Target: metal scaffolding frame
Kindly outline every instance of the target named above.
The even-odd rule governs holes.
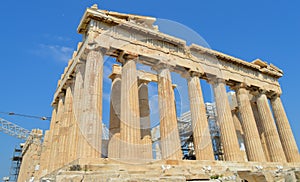
[[[2,118],[0,118],[0,132],[1,132],[5,133],[14,137],[16,137],[23,140],[26,140],[30,134],[30,131],[17,125],[6,120]]]

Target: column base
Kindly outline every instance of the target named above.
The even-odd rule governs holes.
[[[235,181],[245,179],[249,181],[268,181],[287,180],[296,181],[300,170],[299,163],[270,163],[248,162],[235,162],[213,161],[199,161],[177,160],[160,160],[154,161],[144,164],[140,164],[136,165],[124,163],[111,159],[100,159],[87,158],[83,159],[78,159],[58,171],[52,173],[41,178],[42,179],[47,179],[51,181],[71,181],[78,182],[83,179],[86,181],[92,181],[98,179],[102,179],[105,181],[124,181],[128,180],[145,181],[172,181],[201,180],[219,179]]]

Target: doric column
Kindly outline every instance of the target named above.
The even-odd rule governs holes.
[[[139,106],[140,112],[141,126],[140,124],[141,131],[141,135],[142,143],[141,141],[142,153],[142,157],[145,159],[152,159],[152,147],[151,132],[150,111],[148,95],[148,82],[150,81],[143,80],[139,80],[138,94],[139,96]]]
[[[247,154],[246,154],[244,138],[244,134],[241,124],[240,120],[241,120],[239,116],[240,115],[238,109],[239,108],[234,108],[236,109],[230,108],[233,109],[231,112],[232,112],[233,124],[234,122],[235,129],[237,136],[240,150],[240,154],[242,158],[242,161],[248,161]],[[235,97],[235,94],[234,95]]]
[[[112,79],[111,91],[110,98],[110,118],[109,131],[110,135],[109,136],[108,153],[108,157],[111,158],[120,158],[120,119],[121,99],[121,75],[119,74],[112,74],[108,77]]]
[[[84,80],[83,97],[82,102],[83,102],[81,118],[83,124],[81,129],[84,139],[82,143],[81,157],[86,158],[101,158],[102,129],[102,97],[103,75],[103,64],[104,52],[101,50],[92,50],[87,54],[85,73]]]
[[[137,77],[136,64],[135,60],[129,59],[124,61],[122,69],[122,73],[121,78],[122,76],[121,89],[121,111],[120,116],[121,120],[120,127],[120,132],[121,146],[122,150],[119,156],[123,159],[139,159],[141,154],[140,151],[141,132],[140,131],[140,114],[139,107],[138,88]]]
[[[258,131],[255,120],[252,110],[250,101],[249,96],[249,92],[245,87],[241,86],[237,88],[236,87],[237,98],[241,119],[241,124],[243,129],[244,135],[244,139],[246,150],[247,156],[249,161],[253,161],[262,162],[266,161],[261,143],[260,137]]]
[[[111,90],[110,99],[110,126],[109,124],[110,137],[111,137],[115,134],[120,132],[120,116],[121,98],[121,75],[111,75],[110,77],[112,80]]]
[[[74,101],[76,101],[74,99],[75,79],[72,78],[72,80],[70,80],[69,86],[67,89],[67,93],[69,89],[70,95],[69,107],[68,116],[68,128],[67,141],[66,139],[67,145],[66,151],[67,159],[67,163],[68,163],[76,159],[77,155],[76,152],[77,154],[78,132],[78,126],[77,121],[75,115],[75,109],[76,109]]]
[[[192,73],[191,77],[187,78],[189,97],[192,122],[192,123],[194,146],[197,160],[214,160],[214,155],[212,146],[212,142],[209,129],[206,113],[205,105],[204,103],[202,91],[199,78],[200,75],[194,74]]]
[[[259,133],[262,146],[264,153],[265,158],[267,162],[271,162],[270,155],[269,157],[269,152],[267,146],[265,136],[265,134],[262,127],[261,120],[259,116],[257,104],[256,102],[252,102],[251,100],[251,105],[254,116],[256,123],[257,128]]]
[[[42,148],[40,160],[40,168],[38,172],[37,170],[38,175],[37,175],[39,178],[46,175],[48,171],[48,165],[50,152],[51,146],[50,139],[51,141],[51,135],[50,137],[51,132],[48,130],[45,131],[44,140],[42,146]]]
[[[295,140],[287,117],[279,95],[274,95],[272,99],[271,98],[271,103],[278,131],[281,142],[283,148],[288,162],[300,162],[298,148]]]
[[[58,103],[57,112],[55,119],[55,126],[53,127],[52,142],[51,152],[50,159],[51,157],[50,166],[50,171],[52,171],[58,168],[59,166],[59,138],[60,138],[59,134],[60,128],[62,124],[63,119],[64,107],[64,101],[65,95],[64,93],[60,93],[59,95],[59,99]]]
[[[243,160],[240,154],[239,144],[235,130],[235,126],[234,125],[230,107],[226,91],[225,84],[224,80],[218,79],[216,79],[212,81],[216,105],[217,113],[217,121],[219,122],[221,143],[222,143],[223,147],[224,155],[226,161],[241,161]]]
[[[47,160],[46,164],[44,168],[45,169],[47,170],[46,173],[51,170],[51,168],[50,164],[53,159],[51,158],[54,151],[53,152],[54,147],[53,149],[54,144],[53,140],[54,136],[53,138],[54,131],[56,124],[56,118],[58,106],[57,102],[56,104],[52,105],[53,108],[52,113],[50,125],[49,133],[48,146],[49,144],[49,155],[46,160]]]
[[[74,159],[81,158],[82,156],[81,152],[84,144],[85,139],[83,135],[82,130],[84,127],[84,121],[82,120],[83,104],[83,96],[84,80],[83,82],[85,71],[85,61],[80,61],[77,65],[75,71],[75,75],[74,92],[73,96],[74,120],[75,120],[74,124],[74,134],[75,138],[74,140],[76,141],[74,145]]]
[[[179,133],[177,125],[177,120],[175,108],[174,98],[174,94],[172,86],[171,74],[168,68],[163,67],[158,70],[158,96],[160,116],[160,127],[161,145],[162,159],[175,159],[179,160],[182,159],[181,145],[180,142]]]
[[[139,85],[138,89],[139,93],[139,105],[140,109],[141,125],[141,138],[143,138],[151,135],[150,126],[150,110],[148,96],[148,82],[143,80],[139,80]]]
[[[267,97],[264,92],[261,92],[257,97],[257,104],[259,116],[261,121],[261,125],[263,129],[263,131],[265,135],[266,142],[269,153],[269,155],[271,162],[286,162],[286,158],[282,147],[275,123],[273,119],[271,110],[270,109]]]
[[[70,80],[68,80],[66,84],[67,86],[65,98],[64,107],[63,117],[62,122],[59,129],[59,152],[58,157],[59,167],[61,167],[65,165],[68,161],[69,160],[68,151],[68,147],[70,147],[69,142],[70,128],[70,124],[73,118],[73,116],[72,109],[73,111],[72,91],[71,86],[72,88],[73,82]]]

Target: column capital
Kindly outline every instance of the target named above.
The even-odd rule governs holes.
[[[138,79],[138,86],[143,84],[148,85],[148,83],[152,82],[150,81],[152,80],[144,79]]]
[[[81,70],[82,65],[86,62],[82,59],[79,59],[77,62],[76,66],[75,67],[74,72],[72,72],[71,76],[73,77],[77,77],[76,76]]]
[[[82,57],[78,58],[76,67],[81,65],[82,64],[86,62],[87,61],[83,58]]]
[[[270,95],[270,99],[273,100],[281,96],[281,93],[277,92],[273,92],[268,95]]]
[[[256,89],[252,91],[251,90],[251,94],[255,97],[258,97],[262,95],[267,95],[268,91],[267,93],[267,90],[261,88],[257,88],[259,89]]]
[[[209,84],[223,83],[226,84],[226,80],[224,78],[212,77],[210,78],[208,78],[207,81]]]
[[[67,87],[71,86],[75,83],[75,79],[73,78],[71,78],[66,81],[66,85]]]
[[[202,77],[204,73],[192,70],[187,70],[189,71],[182,71],[181,74],[182,77],[187,79],[195,77],[199,77],[200,79],[201,75]]]
[[[123,65],[127,63],[126,62],[130,60],[137,61],[139,57],[137,54],[130,53],[128,52],[123,51],[118,55],[117,60],[117,61],[123,64]]]
[[[158,73],[159,73],[163,70],[168,69],[169,71],[171,66],[167,64],[160,62],[157,64],[152,66],[152,69]]]
[[[57,101],[56,103],[53,103],[52,106],[53,109],[57,109],[58,105]]]
[[[88,42],[85,50],[84,51],[85,54],[87,54],[91,52],[92,51],[100,51],[104,54],[105,51],[106,53],[106,48],[103,47],[98,43],[94,40],[92,40]]]
[[[121,78],[121,73],[122,67],[120,65],[116,64],[115,63],[112,67],[112,72],[109,76],[109,78],[113,81],[117,78]]]
[[[190,78],[191,77],[199,77],[199,78],[204,74],[199,72],[193,71],[189,71]]]
[[[268,91],[264,89],[259,89],[259,94],[262,95],[260,94],[265,94],[266,95]]]
[[[60,98],[58,99],[63,99],[65,97],[65,93],[64,92],[60,92],[58,96]]]
[[[81,65],[85,63],[87,61],[85,59],[81,58],[79,58],[75,67],[75,72],[78,72],[80,69]]]
[[[236,91],[242,88],[249,90],[249,86],[245,83],[241,82],[243,83],[238,83],[233,86],[230,87],[231,89]]]

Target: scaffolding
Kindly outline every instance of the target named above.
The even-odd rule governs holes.
[[[177,118],[179,134],[181,143],[181,148],[183,156],[183,159],[190,160],[196,160],[193,141],[193,133],[191,117],[191,112],[189,111],[184,113],[179,117]],[[206,111],[206,115],[208,120],[210,133],[213,147],[213,149],[215,160],[224,160],[224,156],[223,147],[220,138],[220,132],[219,125],[217,119],[217,115],[215,103],[205,103]],[[152,127],[151,134],[153,143],[158,145],[159,147],[160,139],[160,132],[159,125],[153,128]],[[157,155],[159,155],[157,150],[156,149],[152,151]]]
[[[183,155],[183,159],[192,160],[196,160],[193,142],[193,131],[191,121],[191,115],[190,111],[187,112],[183,113],[178,119],[178,126],[181,143]],[[205,103],[206,109],[206,115],[208,120],[210,133],[213,147],[214,155],[215,159],[218,160],[222,160],[224,159],[223,154],[224,156],[222,144],[220,140],[220,131],[219,126],[217,120],[217,115],[215,103]]]
[[[9,180],[10,182],[14,182],[17,181],[20,169],[20,168],[22,161],[22,152],[23,144],[19,144],[21,145],[17,147],[15,147],[12,159],[12,164],[11,164]]]

